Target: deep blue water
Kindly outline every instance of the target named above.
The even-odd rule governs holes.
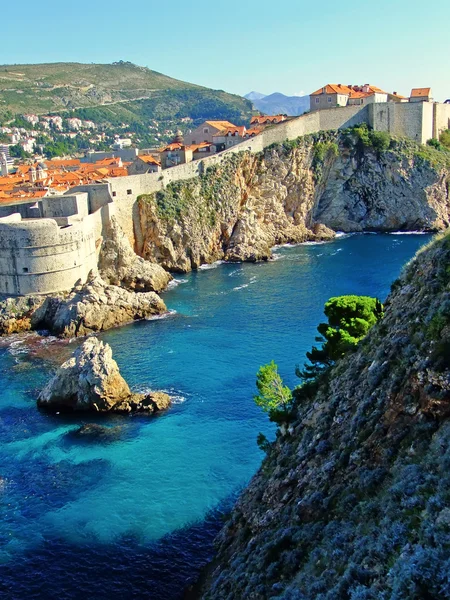
[[[314,341],[316,324],[322,319],[323,304],[330,296],[348,293],[375,295],[384,299],[403,265],[430,236],[424,235],[367,235],[342,238],[330,243],[277,249],[275,261],[261,264],[219,265],[179,278],[179,284],[165,294],[165,302],[175,312],[167,318],[136,323],[104,334],[124,375],[134,389],[166,389],[177,399],[171,411],[153,420],[142,417],[113,417],[97,421],[113,428],[117,436],[106,441],[82,440],[70,434],[89,419],[40,414],[35,407],[36,390],[48,379],[56,359],[62,361],[73,345],[15,337],[0,349],[0,517],[0,598],[10,600],[30,598],[97,599],[141,598],[172,600],[182,597],[185,584],[194,578],[211,553],[212,539],[218,530],[223,512],[256,470],[262,458],[255,441],[259,431],[272,435],[272,426],[252,401],[256,371],[260,365],[274,359],[287,385],[297,385],[294,370]]]

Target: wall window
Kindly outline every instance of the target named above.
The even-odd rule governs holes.
[[[30,270],[26,267],[24,267],[23,270],[24,273],[28,273],[29,271]]]
[[[330,97],[327,98],[329,104],[330,103],[332,102],[332,98]]]
[[[209,132],[209,128],[204,128],[203,131],[203,133],[208,134]]]
[[[130,189],[127,190],[127,195],[131,195],[132,194],[132,190]]]
[[[320,98],[316,97],[315,99],[315,103],[318,104],[320,102]]]
[[[116,191],[113,191],[112,194],[113,197],[116,197]]]

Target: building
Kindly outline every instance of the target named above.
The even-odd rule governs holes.
[[[229,128],[235,128],[235,125],[227,121],[214,121],[206,121],[191,132],[186,134],[184,138],[186,145],[194,145],[206,142],[213,143],[214,141],[213,136],[221,131],[227,130]]]
[[[388,92],[388,102],[396,102],[405,103],[409,101],[409,98],[401,95],[394,91],[392,94]]]
[[[161,171],[161,161],[153,156],[151,155],[138,155],[135,159],[127,168],[128,175],[132,175],[150,173],[157,172]]]
[[[0,156],[4,154],[8,168],[8,169],[13,166],[14,161],[10,154],[9,145],[5,144],[0,144]]]
[[[317,110],[327,109],[352,105],[362,105],[371,103],[384,102],[388,102],[388,94],[379,88],[369,84],[362,85],[364,86],[336,84],[328,84],[323,87],[310,94],[310,112]]]
[[[33,114],[25,114],[23,115],[22,115],[25,120],[34,126],[35,125],[39,123],[39,118],[37,115]]]
[[[412,88],[409,100],[411,102],[432,102],[433,100],[432,95],[431,88]]]
[[[67,121],[68,126],[69,126],[72,131],[77,131],[81,129],[82,125],[82,123],[81,119],[80,119],[73,117],[75,118],[68,118]]]
[[[213,135],[213,142],[216,148],[216,151],[221,151],[242,142],[245,138],[246,129],[245,126],[235,126],[231,127],[228,127],[214,134]]]
[[[33,153],[35,145],[35,139],[31,137],[26,139],[19,142],[23,150],[28,153]]]
[[[193,160],[197,160],[200,159],[205,158],[214,154],[217,152],[217,147],[214,143],[204,142],[203,143],[189,146],[188,148],[192,151],[193,155]]]
[[[251,118],[251,127],[264,126],[268,125],[272,125],[280,123],[284,121],[288,118],[286,115],[280,115],[265,115],[255,116]]]
[[[126,148],[130,148],[132,145],[132,140],[129,138],[119,138],[117,137],[112,147],[114,151],[115,150],[120,150]]]

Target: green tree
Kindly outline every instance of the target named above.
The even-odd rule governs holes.
[[[273,360],[271,363],[261,366],[257,374],[256,384],[259,394],[254,396],[254,400],[256,404],[269,414],[271,420],[278,422],[286,421],[292,400],[292,395],[291,391],[288,387],[283,385],[283,381],[278,372],[278,368]]]
[[[17,145],[13,145],[9,146],[9,149],[11,157],[16,158],[23,159],[32,157],[31,156],[31,154],[25,151],[20,144],[15,144]]]
[[[321,347],[313,346],[310,352],[306,353],[309,363],[304,365],[304,370],[296,370],[297,375],[304,381],[314,379],[326,370],[347,352],[356,346],[361,339],[367,334],[370,329],[383,315],[383,306],[378,299],[366,296],[350,295],[330,298],[325,304],[324,313],[328,318],[328,322],[319,324],[317,328],[320,336],[316,337],[316,342],[322,343]]]

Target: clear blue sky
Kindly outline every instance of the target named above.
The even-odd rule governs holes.
[[[309,0],[259,1],[239,0],[182,1],[178,0],[85,1],[70,2],[21,0],[20,11],[14,2],[4,2],[0,11],[1,39],[0,64],[68,61],[109,63],[118,60],[128,60],[183,80],[240,94],[255,90],[268,94],[276,90],[289,94],[309,93],[327,83],[369,83],[407,95],[412,87],[432,87],[436,100],[450,98],[450,0],[351,0]]]

